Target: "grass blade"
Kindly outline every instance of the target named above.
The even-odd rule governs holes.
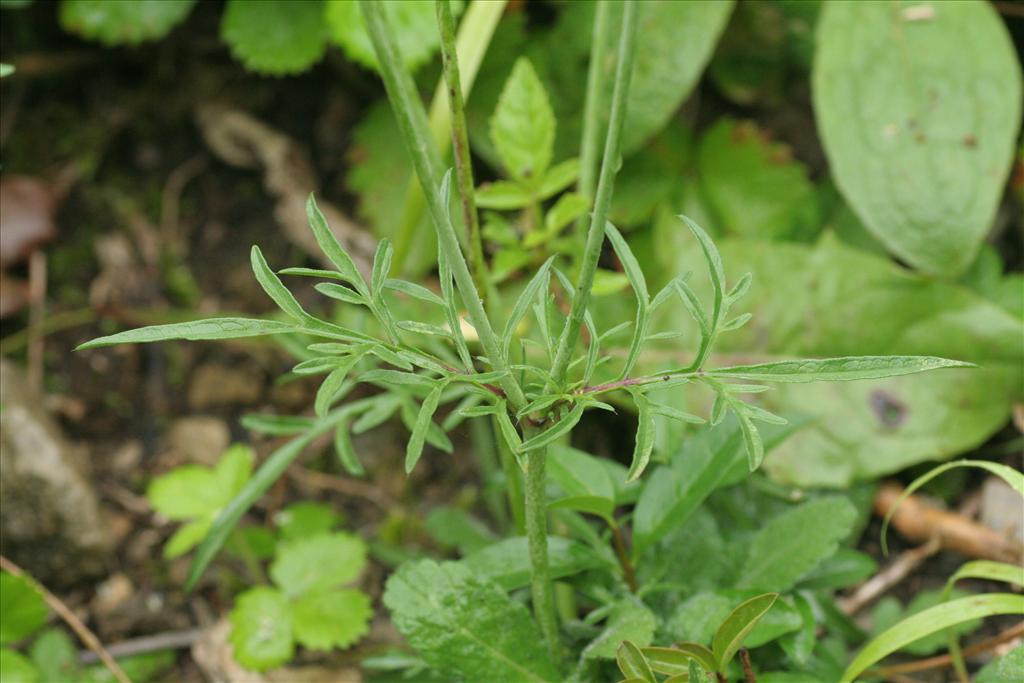
[[[1024,596],[1005,593],[993,593],[958,599],[924,610],[905,619],[888,629],[869,642],[857,655],[842,675],[841,683],[851,683],[864,671],[890,654],[924,637],[963,622],[1000,614],[1024,614]]]

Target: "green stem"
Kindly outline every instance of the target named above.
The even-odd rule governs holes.
[[[496,438],[501,463],[505,478],[505,486],[512,515],[515,530],[517,535],[524,535],[526,531],[523,483],[522,474],[517,462],[506,441],[502,438]],[[491,427],[496,436],[500,428],[497,423],[497,418],[493,418]]]
[[[613,28],[610,19],[613,3],[601,2],[596,5],[583,118],[583,126],[580,149],[580,171],[576,190],[591,202],[593,201],[597,177],[602,121],[601,101],[605,90],[607,47],[611,43],[610,35]],[[579,242],[577,253],[582,254],[586,240],[586,215],[579,217],[576,223],[576,230]]]
[[[552,660],[557,663],[561,658],[561,649],[556,618],[555,606],[548,561],[546,489],[546,447],[530,451],[527,456],[527,465],[525,495],[526,509],[526,526],[529,554],[532,568],[531,579],[531,592],[535,616]],[[524,437],[529,438],[535,430],[529,427],[524,432]]]
[[[466,11],[459,30],[456,49],[461,66],[462,96],[468,97],[492,37],[506,5],[506,0],[495,0],[487,2],[472,2]],[[413,246],[424,208],[424,196],[417,183],[410,179],[406,191],[401,219],[394,241],[395,251],[393,263],[394,272],[401,272]],[[449,132],[451,111],[446,98],[446,87],[442,80],[438,85],[432,100],[429,116],[429,128],[435,143],[439,162],[447,152],[450,139]]]
[[[576,345],[585,313],[588,307],[594,278],[605,235],[605,225],[610,204],[620,151],[620,135],[625,114],[626,102],[634,55],[636,6],[634,0],[626,0],[623,13],[622,32],[620,37],[611,109],[595,202],[571,309],[561,334],[551,372],[556,388],[564,384],[571,355]]]
[[[513,409],[518,412],[526,403],[525,394],[508,369],[508,365],[477,291],[446,207],[442,205],[439,191],[434,181],[429,150],[433,144],[427,122],[426,112],[416,92],[414,83],[402,60],[380,3],[369,0],[360,0],[360,5],[381,69],[381,74],[404,141],[412,156],[414,167],[436,229],[440,247],[445,254],[469,317],[493,370],[505,373],[499,383]]]
[[[436,7],[441,39],[441,48],[444,76],[446,82],[451,119],[451,136],[454,154],[455,173],[457,178],[464,224],[466,228],[470,256],[477,290],[486,295],[485,304],[490,298],[490,280],[484,255],[477,210],[475,203],[475,187],[469,149],[468,130],[460,77],[458,56],[456,51],[454,22],[449,0],[437,0]]]

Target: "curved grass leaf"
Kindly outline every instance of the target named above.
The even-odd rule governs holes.
[[[209,532],[199,546],[189,570],[185,585],[185,590],[191,590],[222,547],[238,522],[245,513],[278,479],[284,471],[302,452],[311,442],[334,427],[338,421],[361,407],[359,403],[350,403],[314,425],[306,434],[291,441],[275,451],[252,476],[242,489],[218,514]]]
[[[974,578],[1009,583],[1019,586],[1024,586],[1024,567],[1011,564],[986,560],[976,560],[964,564],[948,579],[942,594],[944,601],[948,599],[956,582],[966,578]]]
[[[424,401],[417,416],[414,428],[407,444],[405,464],[405,469],[407,474],[411,473],[421,456],[429,427],[433,424],[432,418],[437,408],[444,386],[439,384],[429,393]]]
[[[1005,593],[993,593],[954,600],[925,610],[903,620],[874,638],[857,655],[844,672],[841,679],[842,683],[851,683],[864,671],[890,654],[926,636],[966,621],[1001,614],[1024,615],[1024,596]]]
[[[749,380],[791,383],[829,381],[845,381],[883,378],[916,373],[943,368],[974,368],[975,364],[929,356],[853,356],[829,359],[780,361],[753,365],[718,368],[705,372],[711,376]]]
[[[888,555],[887,540],[887,531],[892,518],[900,504],[909,496],[931,480],[949,470],[961,467],[974,467],[986,470],[1002,479],[1020,494],[1024,496],[1024,473],[1002,464],[978,460],[960,460],[938,466],[911,482],[905,489],[890,508],[884,517],[880,533],[882,550],[884,554]]]
[[[261,251],[258,246],[253,245],[251,252],[251,263],[254,274],[258,282],[271,299],[287,314],[300,321],[304,321],[309,317],[292,294],[283,284],[267,263]]]
[[[293,324],[276,321],[231,317],[225,317],[144,327],[98,338],[79,345],[75,351],[121,344],[151,343],[168,340],[219,340],[295,332],[297,329]]]
[[[651,683],[658,683],[650,666],[639,648],[629,640],[624,640],[616,652],[616,660],[620,670],[627,679],[635,679]]]
[[[653,670],[659,673],[671,675],[689,673],[689,661],[696,660],[706,671],[714,671],[718,668],[714,653],[703,645],[696,643],[679,643],[670,648],[660,647],[646,647],[641,650]]]
[[[778,593],[767,593],[750,599],[737,606],[723,622],[714,635],[712,643],[712,650],[718,665],[716,671],[724,671],[735,654],[739,649],[744,639],[773,605],[778,597]]]

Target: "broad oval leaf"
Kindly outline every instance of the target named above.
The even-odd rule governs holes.
[[[510,600],[501,588],[481,578],[460,563],[450,562],[439,564],[429,559],[404,564],[389,578],[383,598],[396,627],[431,667],[468,681],[515,681],[525,683],[555,682],[562,679],[549,658],[537,627],[523,604]]]
[[[714,635],[712,649],[718,665],[717,671],[724,671],[735,654],[739,649],[744,639],[773,605],[778,597],[778,593],[769,593],[749,599],[737,606],[721,625]]]
[[[994,615],[1007,614],[1019,615],[1024,613],[1024,596],[1005,593],[993,593],[954,600],[925,610],[903,620],[871,640],[857,655],[842,675],[842,683],[850,683],[869,667],[890,654],[923,637],[966,621]]]
[[[490,137],[508,173],[517,180],[536,183],[542,179],[552,161],[556,122],[546,90],[529,60],[524,57],[516,62],[508,79],[505,84],[490,123]]]
[[[294,654],[294,645],[288,600],[280,591],[266,586],[261,586],[246,591],[239,596],[229,618],[232,626],[229,637],[235,656],[241,664],[250,669],[260,671],[278,666],[290,660]]]
[[[603,630],[582,650],[581,659],[616,659],[619,646],[626,640],[640,648],[650,644],[653,639],[657,622],[655,614],[639,600],[631,596],[620,600],[612,606],[611,612]]]
[[[815,116],[837,185],[863,222],[895,255],[930,273],[955,276],[969,267],[992,223],[1013,157],[1021,116],[1021,69],[1012,41],[996,10],[989,2],[929,2],[917,3],[824,3],[820,17],[812,76]]]
[[[852,504],[841,496],[830,496],[809,501],[779,514],[768,521],[752,540],[745,563],[735,582],[736,588],[787,590],[835,552],[839,542],[849,534],[856,518],[856,511]]]

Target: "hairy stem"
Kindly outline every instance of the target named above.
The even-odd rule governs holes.
[[[529,553],[532,568],[531,579],[531,592],[535,617],[552,660],[558,662],[561,658],[561,649],[556,618],[554,599],[548,563],[546,491],[546,466],[547,448],[539,448],[528,452],[525,493],[526,511],[526,525]],[[534,428],[526,428],[524,435],[527,439],[533,434]]]
[[[622,569],[624,577],[630,589],[633,593],[637,592],[638,586],[633,565],[629,555],[621,528],[617,525],[612,525],[611,529],[613,538],[614,547]]]
[[[456,50],[454,22],[449,0],[437,0],[436,7],[441,39],[441,49],[444,77],[447,89],[451,120],[451,132],[455,169],[462,209],[463,221],[467,231],[467,238],[474,279],[478,291],[485,295],[485,302],[490,299],[490,281],[484,256],[474,192],[474,181],[470,155],[466,118],[460,78],[459,61]]]
[[[430,151],[433,144],[424,107],[419,99],[411,76],[405,67],[380,4],[371,0],[360,0],[360,5],[378,60],[387,93],[398,122],[402,137],[413,159],[413,164],[437,232],[440,247],[444,252],[469,316],[493,370],[506,373],[499,383],[513,409],[517,411],[527,403],[523,392],[511,373],[507,373],[507,363],[477,291],[446,207],[442,205],[438,188],[435,184]]]
[[[569,317],[566,321],[561,334],[551,373],[557,387],[564,384],[570,359],[577,342],[585,313],[589,304],[590,295],[605,235],[605,225],[610,204],[620,151],[620,138],[633,62],[634,48],[636,5],[633,0],[627,0],[624,7],[622,25],[609,123],[594,206]]]
[[[476,77],[506,4],[506,0],[495,0],[487,2],[472,2],[467,9],[458,32],[456,53],[460,56],[462,91],[463,97],[467,97]],[[403,203],[403,208],[398,230],[394,241],[395,249],[393,266],[396,272],[401,272],[414,243],[417,227],[423,214],[424,195],[415,180],[410,180]],[[446,97],[446,86],[442,81],[438,86],[431,103],[429,115],[429,128],[437,149],[439,162],[446,154],[449,142],[450,110]]]
[[[601,2],[596,5],[589,66],[583,116],[583,126],[580,149],[580,170],[576,190],[589,201],[593,201],[597,177],[601,133],[603,124],[601,103],[605,88],[605,78],[608,71],[605,65],[612,26],[610,18],[613,3]],[[582,255],[586,240],[586,215],[579,217],[576,223],[576,230],[578,241],[578,253]]]

